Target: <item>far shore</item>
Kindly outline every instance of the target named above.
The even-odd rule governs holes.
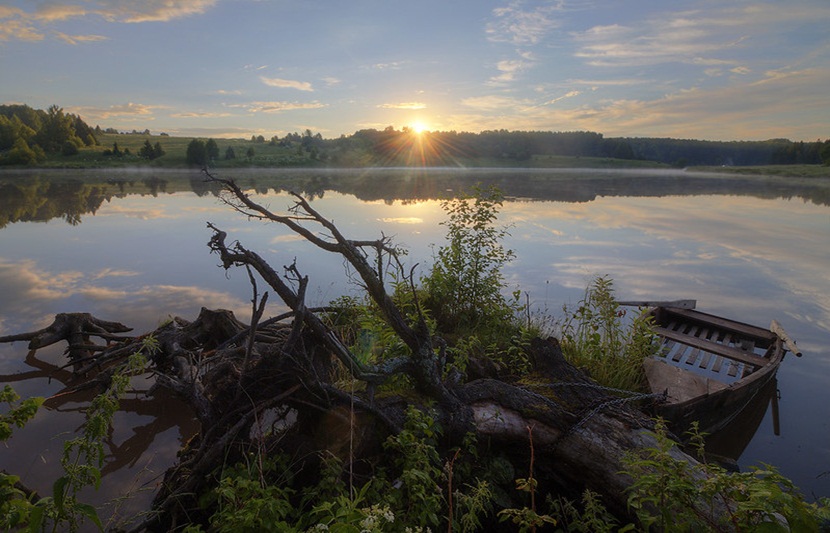
[[[620,170],[635,171],[640,170],[649,171],[662,170],[666,171],[737,175],[746,177],[753,176],[787,177],[794,178],[830,178],[830,166],[816,165],[715,166],[691,166],[682,169],[647,161],[635,161],[604,158],[556,157],[537,157],[529,161],[495,162],[491,160],[471,160],[454,167],[416,166],[388,166],[338,167],[322,165],[283,166],[279,165],[270,166],[264,165],[235,166],[218,165],[212,168],[218,172],[226,172],[236,170],[253,170],[266,172],[270,170],[289,171],[362,171],[369,170],[374,171],[416,169],[449,171],[454,170],[496,170],[509,168],[535,170]],[[0,174],[27,171],[112,171],[145,173],[150,172],[181,172],[189,169],[199,172],[200,168],[174,165],[158,166],[140,162],[132,162],[127,164],[105,165],[95,165],[51,164],[36,166],[0,166]]]

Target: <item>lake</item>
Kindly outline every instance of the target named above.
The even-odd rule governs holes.
[[[700,310],[764,326],[777,319],[805,352],[801,359],[788,354],[778,374],[778,435],[774,430],[772,411],[765,404],[730,446],[742,468],[767,462],[780,468],[810,499],[830,494],[830,179],[743,177],[675,171],[380,169],[372,170],[236,170],[219,173],[238,182],[274,211],[290,206],[289,189],[302,193],[349,237],[375,240],[382,232],[410,251],[406,259],[424,274],[444,236],[440,200],[480,184],[498,186],[507,196],[499,221],[511,228],[506,244],[517,255],[504,272],[510,285],[526,292],[535,311],[558,318],[563,305],[577,304],[593,276],[611,276],[619,299],[696,299]],[[215,187],[194,172],[139,169],[80,171],[1,171],[0,180],[0,336],[37,330],[51,323],[55,313],[81,311],[129,325],[137,332],[150,331],[171,315],[193,320],[202,307],[231,309],[244,321],[250,317],[251,289],[244,269],[225,272],[208,250],[209,221],[264,257],[276,268],[294,262],[310,279],[307,302],[314,306],[359,289],[340,259],[329,257],[281,227],[248,220],[222,202]],[[143,509],[180,446],[198,427],[189,411],[157,389],[149,397],[150,379],[137,378],[115,421],[101,493],[86,499],[103,502],[125,494],[132,496],[110,504],[103,514],[119,518]],[[81,425],[88,395],[54,397],[26,428],[17,432],[0,458],[0,467],[21,476],[28,485],[47,495],[58,470],[62,441]],[[25,343],[0,344],[0,381],[10,383],[22,395],[54,396],[69,382],[60,345],[28,355]],[[272,297],[266,316],[286,310]]]

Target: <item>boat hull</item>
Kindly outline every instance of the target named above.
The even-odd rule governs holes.
[[[701,433],[713,433],[724,428],[750,404],[764,396],[759,394],[775,377],[785,352],[783,342],[773,333],[762,328],[687,309],[657,308],[652,310],[655,332],[660,337],[661,349],[659,356],[645,362],[645,369],[652,392],[666,394],[666,401],[655,406],[655,413],[666,420],[674,433],[682,437],[696,421]]]

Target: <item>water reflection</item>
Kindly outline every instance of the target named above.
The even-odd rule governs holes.
[[[660,197],[678,195],[750,196],[756,198],[796,198],[822,206],[830,205],[830,186],[818,179],[733,176],[663,170],[627,170],[609,171],[502,169],[468,171],[456,169],[292,170],[269,170],[256,171],[244,170],[225,171],[241,184],[261,195],[270,192],[296,191],[313,200],[323,198],[328,190],[351,195],[361,200],[386,202],[441,199],[453,192],[472,190],[476,185],[496,185],[513,198],[565,202],[590,202],[602,197]],[[200,197],[219,194],[219,187],[194,171],[136,171],[125,176],[113,175],[113,171],[76,171],[0,172],[0,228],[10,223],[48,220],[59,217],[71,224],[81,224],[84,214],[95,214],[103,203],[131,195],[151,195],[191,192]]]
[[[284,191],[295,190],[315,199],[315,207],[355,238],[376,238],[382,231],[410,250],[410,264],[420,263],[422,273],[433,254],[431,245],[442,243],[444,214],[436,200],[480,184],[498,184],[509,196],[500,219],[512,226],[507,244],[517,255],[505,272],[510,283],[527,291],[534,306],[556,314],[563,304],[577,302],[592,275],[611,275],[619,295],[627,299],[697,299],[702,310],[762,325],[775,318],[783,322],[807,355],[801,359],[788,358],[779,372],[782,437],[774,437],[769,405],[736,435],[748,441],[725,446],[725,455],[739,455],[742,466],[763,461],[778,465],[808,494],[830,495],[830,479],[815,476],[830,469],[829,403],[825,377],[830,369],[830,188],[829,180],[697,176],[689,173],[548,172],[503,170],[422,172],[402,169],[365,171],[234,171],[234,177],[277,210],[291,203]],[[207,250],[207,221],[213,222],[278,267],[296,259],[311,281],[310,304],[319,305],[356,288],[340,263],[281,229],[244,219],[217,200],[219,190],[196,173],[155,171],[129,172],[0,172],[0,335],[34,330],[49,324],[56,312],[86,311],[148,332],[170,314],[192,319],[201,307],[228,308],[245,320],[251,310],[247,275],[220,270]],[[105,500],[127,487],[145,483],[175,459],[179,444],[195,429],[186,409],[136,393],[127,400],[109,444]],[[87,397],[69,395],[49,402],[50,409],[11,441],[11,447],[0,459],[0,467],[13,468],[39,457],[23,475],[34,486],[47,493],[56,474],[61,442],[47,440],[61,431],[70,434],[78,428]],[[58,372],[47,379],[63,361],[61,352],[40,353],[31,360],[19,344],[0,348],[0,373],[23,394],[55,395],[70,378]],[[148,383],[136,383],[136,390],[148,389]],[[275,304],[270,314],[284,310]]]

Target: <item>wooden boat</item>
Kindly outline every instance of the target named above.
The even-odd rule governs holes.
[[[644,362],[646,374],[652,393],[666,393],[666,400],[655,407],[656,413],[666,419],[674,433],[681,436],[698,420],[700,432],[713,433],[729,424],[774,379],[788,347],[799,356],[798,348],[774,320],[770,330],[696,311],[693,299],[646,307],[654,318],[653,329],[661,341],[658,355]],[[641,304],[644,302],[619,302],[623,304]]]

